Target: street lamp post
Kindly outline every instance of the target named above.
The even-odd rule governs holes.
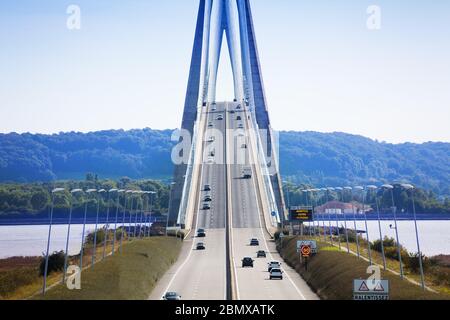
[[[117,189],[113,188],[115,189],[110,189],[108,192],[107,212],[106,224],[105,231],[104,245],[103,249],[102,260],[105,259],[106,253],[106,249],[108,240],[109,226],[109,222],[110,204],[110,197],[111,193],[115,193],[118,192],[118,189]]]
[[[344,224],[346,241],[347,249],[348,253],[350,250],[349,251],[348,233],[346,220],[345,207],[344,208],[342,211],[342,213],[344,217]],[[343,196],[344,189],[341,187],[335,187],[336,191],[340,192],[341,196],[341,201],[344,206],[344,194]],[[340,243],[339,241],[340,249],[341,247]],[[338,229],[339,231],[339,227],[338,225]],[[337,216],[337,211],[336,214]]]
[[[357,254],[358,258],[360,257],[359,238],[357,225],[356,220],[356,215],[355,208],[353,200],[353,188],[351,187],[346,187],[343,189],[350,191],[351,199],[350,199],[352,207],[353,216],[354,224],[355,234],[357,249]]]
[[[119,190],[117,190],[116,207],[115,224],[113,238],[112,249],[111,254],[114,255],[115,251],[115,245],[117,234],[117,227],[119,210],[120,200],[120,194],[124,193],[126,191],[122,189]]]
[[[420,246],[419,235],[418,229],[416,212],[414,194],[415,187],[413,185],[409,184],[404,184],[401,186],[407,190],[411,190],[411,194],[413,210],[415,229],[417,247],[419,258],[419,264],[421,276],[421,284],[423,289],[425,289],[425,282],[423,265],[422,254]]]
[[[331,213],[330,208],[328,213],[329,225],[329,231],[330,241],[332,245],[333,243],[332,231],[331,218]],[[328,187],[327,189],[326,187],[326,200],[327,202],[326,207],[328,206],[329,202],[329,192],[333,189]]]
[[[125,196],[132,194],[133,191],[131,190],[127,190],[124,197],[125,205],[123,211],[122,229],[120,241],[119,248],[119,252],[122,253],[122,249],[123,239],[125,231],[125,224],[127,205],[127,197]],[[132,199],[131,200],[132,202]]]
[[[367,217],[365,209],[366,196],[365,195],[365,188],[360,186],[354,188],[357,190],[361,191],[363,207],[362,209],[365,221],[366,236],[368,249],[369,263],[371,266],[372,264],[371,247],[370,243],[370,239],[369,234]]]
[[[83,267],[83,259],[84,249],[85,235],[86,223],[87,219],[88,201],[86,201],[85,204],[85,208],[83,224],[82,235],[81,247],[80,254],[80,272],[82,271]],[[92,193],[97,192],[97,190],[95,189],[88,189],[86,192],[88,196]]]
[[[107,191],[104,189],[102,189],[97,192],[97,210],[95,227],[94,234],[94,243],[92,255],[92,261],[91,266],[93,267],[95,263],[96,254],[97,242],[97,235],[99,218],[100,202],[100,194],[104,193]]]
[[[133,238],[136,239],[137,235],[136,236],[137,230],[137,224],[139,211],[139,207],[140,201],[139,203],[140,198],[138,196],[136,199],[135,222],[135,225],[133,234]],[[142,193],[142,191],[135,191],[134,193],[138,195],[141,195]]]
[[[48,233],[47,243],[46,254],[44,271],[43,292],[42,290],[43,295],[45,295],[46,289],[46,283],[48,270],[49,254],[52,226],[53,220],[54,202],[55,194],[61,192],[65,191],[65,189],[63,188],[56,188],[52,190],[51,195],[51,204],[50,219]]]
[[[336,207],[335,210],[336,226],[338,241],[339,250],[340,249],[341,249],[340,231],[339,226],[339,219]],[[329,191],[334,191],[339,190],[336,188],[329,188]],[[331,220],[330,218],[330,222],[331,224]],[[330,214],[331,216],[331,211]]]
[[[323,233],[325,243],[326,241],[326,236],[327,232],[326,234],[325,221],[325,216],[326,212],[325,211],[327,210],[324,210],[322,213],[322,217]],[[325,193],[327,192],[327,189],[325,188],[321,188],[321,192],[322,191]],[[324,194],[325,198],[327,196]],[[325,206],[323,207],[325,208]],[[325,203],[325,200],[324,201]]]
[[[148,200],[150,201],[149,214],[149,222],[148,237],[151,237],[151,226],[152,222],[151,221],[153,206],[153,202],[154,200],[152,196],[157,194],[157,192],[151,191],[148,192],[149,196]]]
[[[400,271],[400,276],[402,280],[404,278],[403,265],[401,254],[400,242],[399,241],[398,227],[395,204],[393,191],[394,187],[394,186],[387,184],[383,185],[382,188],[386,190],[390,190],[392,203],[392,207],[394,218],[396,239],[397,243],[397,248],[399,261]]]
[[[370,186],[367,186],[368,191],[372,190],[375,194],[375,202],[377,211],[378,219],[378,223],[379,235],[381,247],[383,262],[383,267],[385,271],[387,267],[384,247],[384,241],[382,233],[381,223],[381,219],[378,200],[377,193],[377,191],[378,187],[373,185],[368,185]]]
[[[71,226],[73,207],[73,198],[76,193],[80,193],[84,191],[80,189],[75,189],[71,191],[71,195],[70,208],[68,225],[66,242],[65,251],[65,256],[63,273],[62,282],[63,284],[65,281],[66,273],[67,271],[68,259],[68,255],[70,236]]]

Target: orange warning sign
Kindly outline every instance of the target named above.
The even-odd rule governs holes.
[[[309,257],[311,255],[312,251],[311,246],[306,246],[306,245],[301,247],[301,253],[303,257]]]

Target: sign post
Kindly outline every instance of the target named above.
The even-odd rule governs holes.
[[[303,245],[301,248],[300,253],[301,251],[301,255],[305,260],[304,267],[305,265],[305,271],[307,271],[307,263],[308,259],[310,256],[312,252],[311,246],[309,245]]]

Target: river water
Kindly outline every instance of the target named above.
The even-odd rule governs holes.
[[[16,256],[38,256],[45,252],[47,242],[48,226],[35,225],[31,226],[0,226],[0,258]],[[441,254],[450,254],[450,221],[418,221],[419,234],[422,252],[427,256],[431,256]],[[414,221],[399,221],[398,224],[400,243],[406,247],[410,252],[417,252],[414,224]],[[62,250],[65,250],[67,227],[66,225],[53,225],[52,230],[50,252]],[[72,225],[69,249],[69,254],[75,254],[79,253],[81,247],[82,225]],[[378,221],[368,221],[369,239],[372,241],[379,238]],[[382,221],[382,235],[395,238],[395,230],[391,229],[389,225],[394,221]],[[357,230],[365,230],[365,226],[364,221],[357,221]],[[87,233],[94,230],[95,225],[87,225],[86,229]],[[347,221],[347,228],[353,228],[353,221]],[[336,221],[332,221],[332,226],[336,225]],[[340,225],[343,226],[344,222],[340,220]],[[99,225],[100,228],[105,225]]]
[[[450,255],[450,221],[427,221],[423,220],[417,222],[418,227],[421,250],[426,256],[432,256],[442,254]],[[398,226],[399,242],[410,252],[417,252],[417,246],[415,229],[414,225],[414,221],[398,221]],[[394,226],[394,221],[383,220],[381,223],[382,237],[387,236],[395,239],[395,229],[391,229],[390,225]],[[369,240],[373,242],[374,240],[379,239],[379,232],[378,221],[367,221],[368,227]],[[360,230],[365,231],[365,221],[356,221],[357,229]],[[347,222],[347,227],[350,229],[354,229],[354,223],[353,220]],[[336,226],[336,221],[331,221],[331,226]],[[344,227],[344,221],[339,221],[339,225]],[[325,226],[329,226],[329,221],[325,221]],[[365,233],[361,235],[366,239],[366,234]],[[322,221],[320,221],[320,226],[322,226]]]

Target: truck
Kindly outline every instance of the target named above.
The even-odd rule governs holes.
[[[243,170],[242,177],[243,175],[243,179],[251,179],[252,177],[252,172],[251,168],[244,168]]]

